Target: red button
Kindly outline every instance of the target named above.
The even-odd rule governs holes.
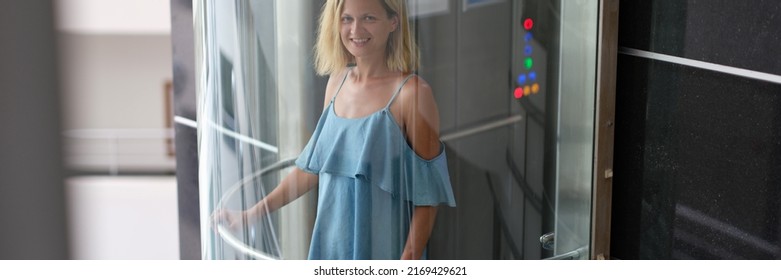
[[[521,87],[517,87],[514,91],[514,97],[517,99],[519,99],[523,97],[524,93],[522,88]]]
[[[525,21],[524,19],[523,25],[526,30],[531,30],[533,26],[533,20],[529,18],[528,17]]]

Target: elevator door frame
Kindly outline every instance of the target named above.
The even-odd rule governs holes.
[[[616,73],[618,34],[619,0],[602,0],[599,7],[600,11],[598,35],[597,85],[594,150],[594,169],[592,191],[592,211],[591,242],[590,259],[610,259],[610,245],[613,163],[614,144]]]

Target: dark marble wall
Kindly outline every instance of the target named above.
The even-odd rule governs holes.
[[[781,259],[781,84],[625,54],[619,54],[616,111],[615,166],[611,255],[619,259]],[[777,75],[781,75],[781,7],[776,1],[762,0],[741,1],[711,0],[665,1],[621,1],[619,46]]]

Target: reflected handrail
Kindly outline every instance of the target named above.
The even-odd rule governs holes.
[[[496,121],[486,123],[453,132],[448,133],[441,136],[440,139],[442,142],[446,142],[459,139],[476,134],[501,127],[513,124],[519,122],[523,120],[523,115],[514,115],[507,118]]]
[[[238,191],[247,183],[258,177],[269,173],[278,171],[294,165],[297,158],[289,158],[273,164],[256,172],[251,175],[244,178],[239,182],[229,188],[220,198],[220,199],[215,206],[215,209],[221,209],[225,201],[231,196]],[[257,259],[268,260],[278,260],[278,258],[256,250],[240,240],[227,229],[221,225],[216,225],[218,235],[229,245],[233,248],[241,252],[251,256]],[[279,249],[279,245],[272,227],[271,233],[278,251]]]
[[[217,225],[217,231],[221,238],[234,249],[251,256],[256,259],[265,260],[279,260],[279,259],[267,254],[258,251],[249,246],[230,233],[230,231],[221,225]]]

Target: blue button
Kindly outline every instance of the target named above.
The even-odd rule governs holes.
[[[532,71],[534,72],[529,73],[529,79],[533,81],[536,80],[536,72]]]
[[[527,42],[531,41],[531,40],[533,37],[531,32],[527,32],[524,38],[524,41]]]
[[[521,85],[525,84],[527,79],[527,76],[524,74],[520,74],[517,79],[518,84]]]
[[[524,50],[525,54],[526,56],[527,54],[527,56],[532,54],[532,46],[529,46],[527,45]]]

